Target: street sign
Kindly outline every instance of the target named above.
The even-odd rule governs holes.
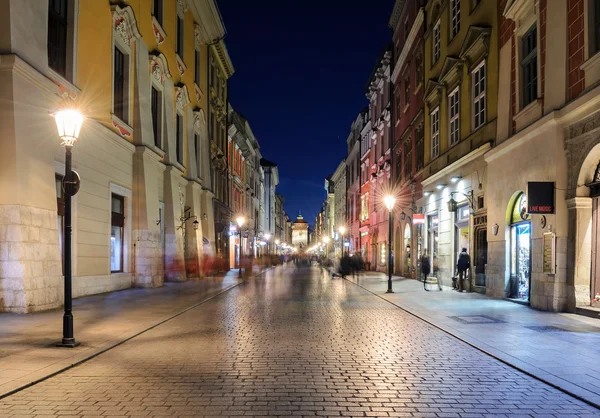
[[[528,182],[527,193],[526,192],[527,200],[527,212],[530,214],[555,214],[555,191],[554,182]]]
[[[414,214],[413,217],[413,225],[424,225],[425,223],[425,218],[424,214]]]

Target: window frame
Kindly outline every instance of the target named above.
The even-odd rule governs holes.
[[[460,0],[451,0],[450,5],[450,25],[451,35],[450,39],[452,39],[460,32],[461,8],[461,4]]]
[[[66,79],[67,77],[68,45],[69,27],[69,0],[48,0],[48,22],[47,45],[48,67]],[[60,11],[56,11],[57,7],[52,7],[52,2],[56,6],[58,3]],[[51,42],[57,38],[62,38],[55,41],[57,42]],[[54,34],[53,29],[57,29]],[[50,35],[56,35],[55,37]]]
[[[454,88],[448,95],[448,139],[450,148],[460,142],[460,85]]]
[[[432,31],[432,67],[439,61],[441,54],[441,20],[439,17],[434,25]]]
[[[473,131],[477,130],[486,124],[487,112],[487,105],[486,101],[487,97],[487,73],[486,75],[487,66],[484,58],[479,64],[477,64],[471,72],[472,94],[472,111],[473,117],[472,121]],[[477,104],[479,104],[479,111],[476,111]],[[478,75],[480,79],[477,79]],[[479,93],[477,91],[479,87]]]
[[[129,83],[128,76],[128,54],[119,45],[115,43],[113,49],[113,115],[123,122],[128,123],[128,101],[128,87]],[[121,78],[117,72],[118,66],[121,72],[122,80],[119,82]]]
[[[412,133],[410,133],[404,142],[403,147],[403,160],[404,168],[403,166],[404,176],[404,180],[407,181],[412,177],[413,168],[412,165]]]
[[[439,119],[440,107],[438,104],[430,113],[430,118],[431,140],[431,160],[432,160],[438,157],[440,153],[440,132]],[[434,125],[437,128],[434,132]]]
[[[185,120],[184,115],[177,111],[176,112],[175,122],[176,134],[176,145],[175,150],[176,156],[175,160],[179,165],[184,166],[184,147],[185,141],[184,137],[185,129]]]
[[[407,65],[407,68],[404,74],[403,82],[404,84],[404,111],[405,113],[410,104],[411,92],[411,86],[410,84],[411,80],[410,61]]]
[[[160,26],[163,27],[164,17],[164,0],[153,0],[152,5],[152,15]]]
[[[185,18],[176,13],[176,42],[175,49],[176,53],[182,61],[184,61],[185,33],[185,24],[184,19]]]
[[[151,86],[151,112],[153,129],[154,141],[154,146],[162,150],[162,140],[163,138],[162,131],[164,120],[164,108],[163,91],[153,83]],[[155,112],[155,106],[157,107]]]
[[[115,227],[119,227],[121,236],[120,239],[120,256],[119,265],[120,269],[116,270],[113,270],[112,253],[110,258],[111,270],[111,274],[117,273],[121,273],[125,272],[124,260],[125,244],[125,197],[116,193],[111,192],[110,202],[111,214],[111,228],[110,237],[112,240],[112,229]],[[121,205],[121,209],[122,213],[116,212],[113,211],[113,200],[119,200]]]
[[[537,55],[538,51],[537,32],[537,22],[524,32],[524,34],[519,38],[520,58],[519,67],[521,76],[520,77],[521,110],[538,99],[538,75],[539,63]],[[532,38],[535,42],[535,46],[529,50],[527,54],[525,48],[527,40],[531,40]],[[527,73],[534,75],[530,80],[526,80]]]

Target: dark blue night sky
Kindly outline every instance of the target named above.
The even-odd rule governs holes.
[[[391,40],[391,30],[387,27],[394,0],[217,0],[228,32],[225,40],[236,71],[229,84],[229,100],[234,108],[247,118],[260,144],[263,157],[278,164],[280,177],[279,193],[285,197],[285,208],[290,218],[295,219],[299,210],[312,225],[325,197],[324,178],[333,173],[346,154],[346,142],[351,124],[366,103],[365,86],[382,50]]]

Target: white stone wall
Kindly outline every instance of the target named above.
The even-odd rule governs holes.
[[[532,125],[486,154],[488,177],[492,182],[486,196],[488,211],[488,257],[486,294],[491,297],[502,298],[507,297],[510,274],[510,217],[508,213],[517,193],[526,191],[528,181],[556,181],[555,199],[556,203],[556,215],[546,215],[547,226],[543,229],[540,223],[541,215],[531,215],[531,262],[530,305],[534,308],[544,310],[561,311],[567,308],[568,295],[567,276],[567,208],[565,199],[566,181],[566,160],[564,150],[562,131],[552,118],[548,117]],[[542,241],[544,232],[556,232],[556,275],[543,274],[542,261]],[[498,234],[493,235],[494,224],[498,224]]]
[[[58,225],[56,211],[35,208],[15,205],[0,205],[0,311],[23,313],[59,307],[63,299],[63,282],[60,252],[58,241]]]

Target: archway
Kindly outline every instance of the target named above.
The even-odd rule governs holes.
[[[411,258],[411,246],[412,248],[411,239],[411,227],[410,223],[406,223],[404,231],[404,237],[403,248],[404,256],[403,269],[405,277],[412,277],[411,271],[411,267],[412,263]]]
[[[529,301],[530,297],[531,273],[531,237],[531,218],[527,211],[527,198],[524,192],[520,191],[515,193],[509,202],[506,214],[506,222],[509,235],[508,238],[509,278],[507,285],[507,297],[513,299],[525,301]]]

